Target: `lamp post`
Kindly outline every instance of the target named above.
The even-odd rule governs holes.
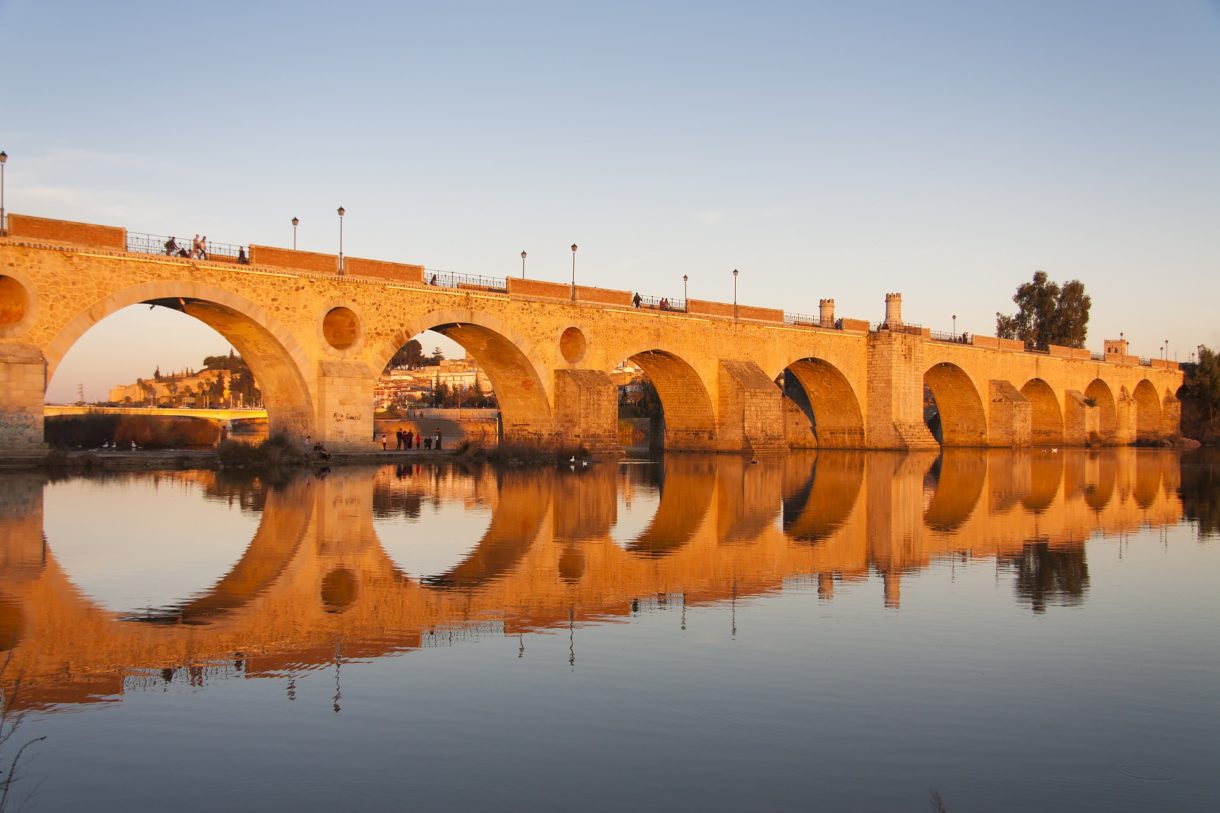
[[[1166,338],[1164,341],[1164,352],[1163,354],[1164,360],[1168,361],[1168,344],[1169,340]]]
[[[734,269],[732,273],[733,275],[733,288],[734,292],[733,297],[733,315],[735,322],[738,317],[737,290],[737,280],[739,273],[738,269]]]
[[[339,274],[342,275],[344,271],[343,242],[343,220],[345,213],[345,208],[341,205],[337,211],[339,219],[339,254],[338,258],[339,270]]]
[[[684,274],[682,278],[684,286],[684,311],[689,312],[688,285],[688,275]]]
[[[293,228],[293,251],[297,250],[297,228],[299,224],[299,218],[293,217],[291,221]]]
[[[6,152],[0,151],[0,234],[7,234],[4,203],[4,168],[8,157]]]
[[[957,335],[956,328],[956,314],[953,314],[951,318],[952,318],[952,330],[953,336],[956,340]]]
[[[572,256],[571,296],[571,300],[574,305],[576,300],[575,279],[575,270],[576,254],[578,247],[574,242],[571,246]]]
[[[525,276],[525,268],[527,253],[525,250],[522,250],[520,254],[521,259],[522,263],[522,270],[521,275],[524,280]]]

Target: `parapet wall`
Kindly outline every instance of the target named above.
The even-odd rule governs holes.
[[[8,214],[7,219],[9,237],[88,245],[125,251],[127,247],[127,232],[125,228],[43,218],[26,215]]]

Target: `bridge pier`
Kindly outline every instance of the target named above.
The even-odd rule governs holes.
[[[719,363],[719,392],[717,438],[719,448],[725,451],[737,451],[754,454],[781,454],[789,451],[785,436],[785,423],[782,392],[754,361],[721,361]]]
[[[43,410],[44,395],[46,387],[46,361],[38,347],[24,344],[0,344],[0,454],[7,456],[33,456],[45,453]]]
[[[1064,423],[1063,442],[1065,446],[1087,446],[1091,440],[1100,438],[1100,418],[1099,411],[1095,405],[1090,406],[1084,393],[1070,389],[1065,392],[1064,403]]]
[[[365,450],[370,448],[373,429],[373,390],[377,380],[365,364],[354,362],[324,361],[319,364],[317,393],[317,431],[311,433],[307,415],[284,414],[269,411],[269,430],[273,433],[281,432],[298,439],[313,433],[330,451]]]
[[[1008,380],[992,380],[989,382],[990,406],[988,421],[988,445],[995,447],[1025,447],[1030,445],[1032,440],[1032,406],[1028,399]]]
[[[554,388],[555,406],[554,415],[556,436],[561,443],[582,446],[595,455],[621,454],[617,432],[618,410],[618,390],[606,372],[595,370],[561,369],[555,371]]]
[[[928,429],[923,416],[923,338],[896,330],[883,330],[868,336],[867,357],[868,404],[865,419],[866,449],[936,449],[938,444]]]

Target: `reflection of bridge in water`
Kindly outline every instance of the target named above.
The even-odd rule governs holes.
[[[886,605],[900,606],[902,574],[919,570],[941,556],[995,557],[1016,563],[1018,593],[1037,610],[1050,601],[1080,601],[1084,543],[1093,533],[1113,534],[1181,522],[1179,458],[1173,453],[1110,449],[1013,452],[946,451],[943,455],[830,452],[761,462],[669,456],[660,467],[598,465],[582,472],[478,470],[468,476],[426,468],[337,471],[322,481],[304,477],[281,487],[247,486],[243,498],[263,507],[260,527],[244,554],[211,590],[167,612],[127,617],[98,607],[78,591],[55,559],[54,539],[43,541],[42,481],[34,475],[6,478],[0,510],[0,647],[13,652],[12,675],[23,675],[22,704],[86,702],[122,694],[125,676],[144,671],[240,660],[247,676],[277,674],[345,659],[371,657],[424,646],[436,630],[491,627],[508,634],[630,614],[632,602],[680,594],[688,606],[773,592],[793,577],[816,577],[820,596],[831,598],[836,584],[882,575]],[[475,548],[446,572],[424,577],[402,572],[381,546],[374,525],[375,516],[417,510],[421,499],[459,499],[492,507],[492,520]],[[619,496],[654,477],[660,501],[652,519],[634,538],[615,541]],[[190,473],[213,488],[226,486],[207,473]]]

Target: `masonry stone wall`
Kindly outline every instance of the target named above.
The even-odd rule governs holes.
[[[930,448],[934,443],[923,422],[923,386],[952,379],[955,385],[937,396],[947,437],[962,445],[1028,443],[1029,403],[1012,395],[1035,380],[1046,384],[1038,426],[1059,426],[1060,443],[1082,443],[1096,427],[1104,442],[1148,441],[1177,434],[1179,371],[1162,365],[1112,364],[1063,353],[1019,353],[1001,340],[966,344],[931,341],[925,332],[867,332],[867,323],[840,320],[843,330],[786,325],[778,309],[754,309],[715,302],[692,314],[632,308],[620,292],[580,287],[594,302],[541,295],[569,291],[566,285],[509,279],[507,291],[440,288],[413,281],[415,266],[352,259],[348,276],[337,275],[337,257],[253,246],[249,265],[125,253],[96,245],[117,235],[68,225],[46,227],[88,246],[55,245],[18,236],[0,239],[0,278],[5,279],[5,299],[21,312],[0,326],[4,388],[0,447],[37,449],[41,443],[41,400],[46,378],[90,327],[123,307],[146,303],[180,310],[213,326],[239,349],[263,386],[272,431],[317,438],[336,450],[366,448],[373,442],[372,389],[376,374],[409,338],[433,328],[461,343],[486,372],[501,400],[505,437],[550,444],[618,436],[603,377],[628,358],[647,371],[663,401],[667,449],[750,451],[785,446],[796,414],[786,411],[774,378],[803,364],[823,372],[802,382],[836,443],[878,449]],[[328,330],[324,320],[331,311],[344,314],[341,331]]]

